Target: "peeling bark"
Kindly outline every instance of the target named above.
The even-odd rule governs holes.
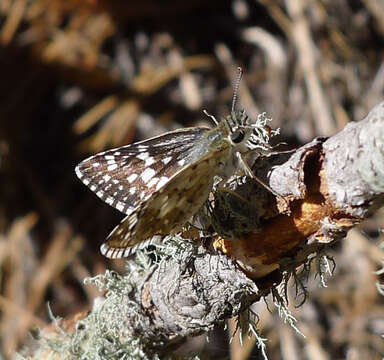
[[[275,270],[281,271],[281,260],[299,254],[309,246],[314,247],[329,243],[344,237],[349,229],[362,221],[384,203],[384,102],[374,108],[363,121],[348,124],[342,131],[329,139],[319,138],[300,148],[290,155],[283,154],[277,156],[266,164],[255,164],[254,169],[258,176],[268,182],[272,189],[283,196],[289,203],[289,211],[279,210],[279,198],[271,202],[266,201],[267,196],[250,197],[249,189],[238,188],[239,193],[253,202],[259,201],[258,207],[265,210],[257,212],[258,220],[251,219],[257,225],[254,230],[242,236],[240,231],[237,241],[216,240],[216,247],[236,260],[253,280],[261,278]],[[259,193],[265,190],[259,187]],[[280,164],[271,168],[274,163]],[[274,208],[273,213],[268,209]]]

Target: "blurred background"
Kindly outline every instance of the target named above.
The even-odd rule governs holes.
[[[265,111],[273,118],[272,127],[281,127],[281,140],[298,147],[318,136],[331,136],[351,121],[361,120],[372,107],[383,100],[384,82],[384,3],[380,0],[278,0],[189,1],[167,0],[0,0],[0,358],[8,359],[31,339],[30,332],[49,323],[47,301],[55,315],[65,318],[89,310],[95,298],[100,295],[94,287],[82,285],[83,278],[105,272],[106,267],[124,272],[124,261],[109,261],[100,255],[99,246],[123,215],[102,202],[75,178],[74,168],[83,158],[105,149],[144,139],[180,127],[211,124],[201,109],[220,117],[229,113],[237,65],[245,71],[238,100],[252,118]],[[352,232],[332,251],[337,267],[326,288],[320,288],[318,278],[311,277],[306,284],[311,296],[302,308],[295,308],[301,299],[291,301],[291,308],[306,339],[295,333],[261,302],[253,307],[260,317],[259,327],[262,336],[268,339],[269,359],[381,359],[384,353],[384,303],[375,286],[379,278],[373,273],[380,268],[384,258],[379,229],[384,227],[384,217],[382,210]],[[199,352],[207,359],[259,359],[251,338],[241,347],[236,339],[228,345],[234,326],[232,321],[227,331],[220,327],[208,335],[191,339],[180,353]]]

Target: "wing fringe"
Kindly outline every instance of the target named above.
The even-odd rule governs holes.
[[[131,247],[121,247],[123,248],[109,246],[107,242],[103,243],[100,247],[101,254],[106,257],[112,259],[116,259],[125,258],[133,255],[139,250],[141,250],[152,244],[158,243],[162,241],[163,236],[156,235],[151,238],[146,240]]]

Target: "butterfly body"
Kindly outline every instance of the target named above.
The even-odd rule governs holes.
[[[112,258],[126,257],[133,253],[136,247],[156,235],[166,235],[177,232],[197,212],[207,199],[212,189],[215,176],[219,176],[224,182],[241,168],[245,157],[251,152],[259,154],[269,149],[269,133],[265,123],[271,119],[261,118],[252,124],[245,112],[233,112],[230,116],[220,121],[215,128],[211,129],[203,127],[187,128],[174,131],[140,142],[103,152],[85,160],[76,167],[76,175],[104,201],[128,216],[113,230],[100,249],[105,256]]]

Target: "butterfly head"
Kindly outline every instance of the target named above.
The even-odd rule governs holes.
[[[261,152],[270,150],[271,146],[269,143],[269,138],[279,133],[279,130],[273,130],[266,124],[273,119],[267,117],[265,113],[260,114],[254,123],[245,112],[245,110],[241,111],[232,111],[230,115],[223,119],[224,130],[229,141],[236,150],[240,152],[247,152],[251,150],[260,150]]]

